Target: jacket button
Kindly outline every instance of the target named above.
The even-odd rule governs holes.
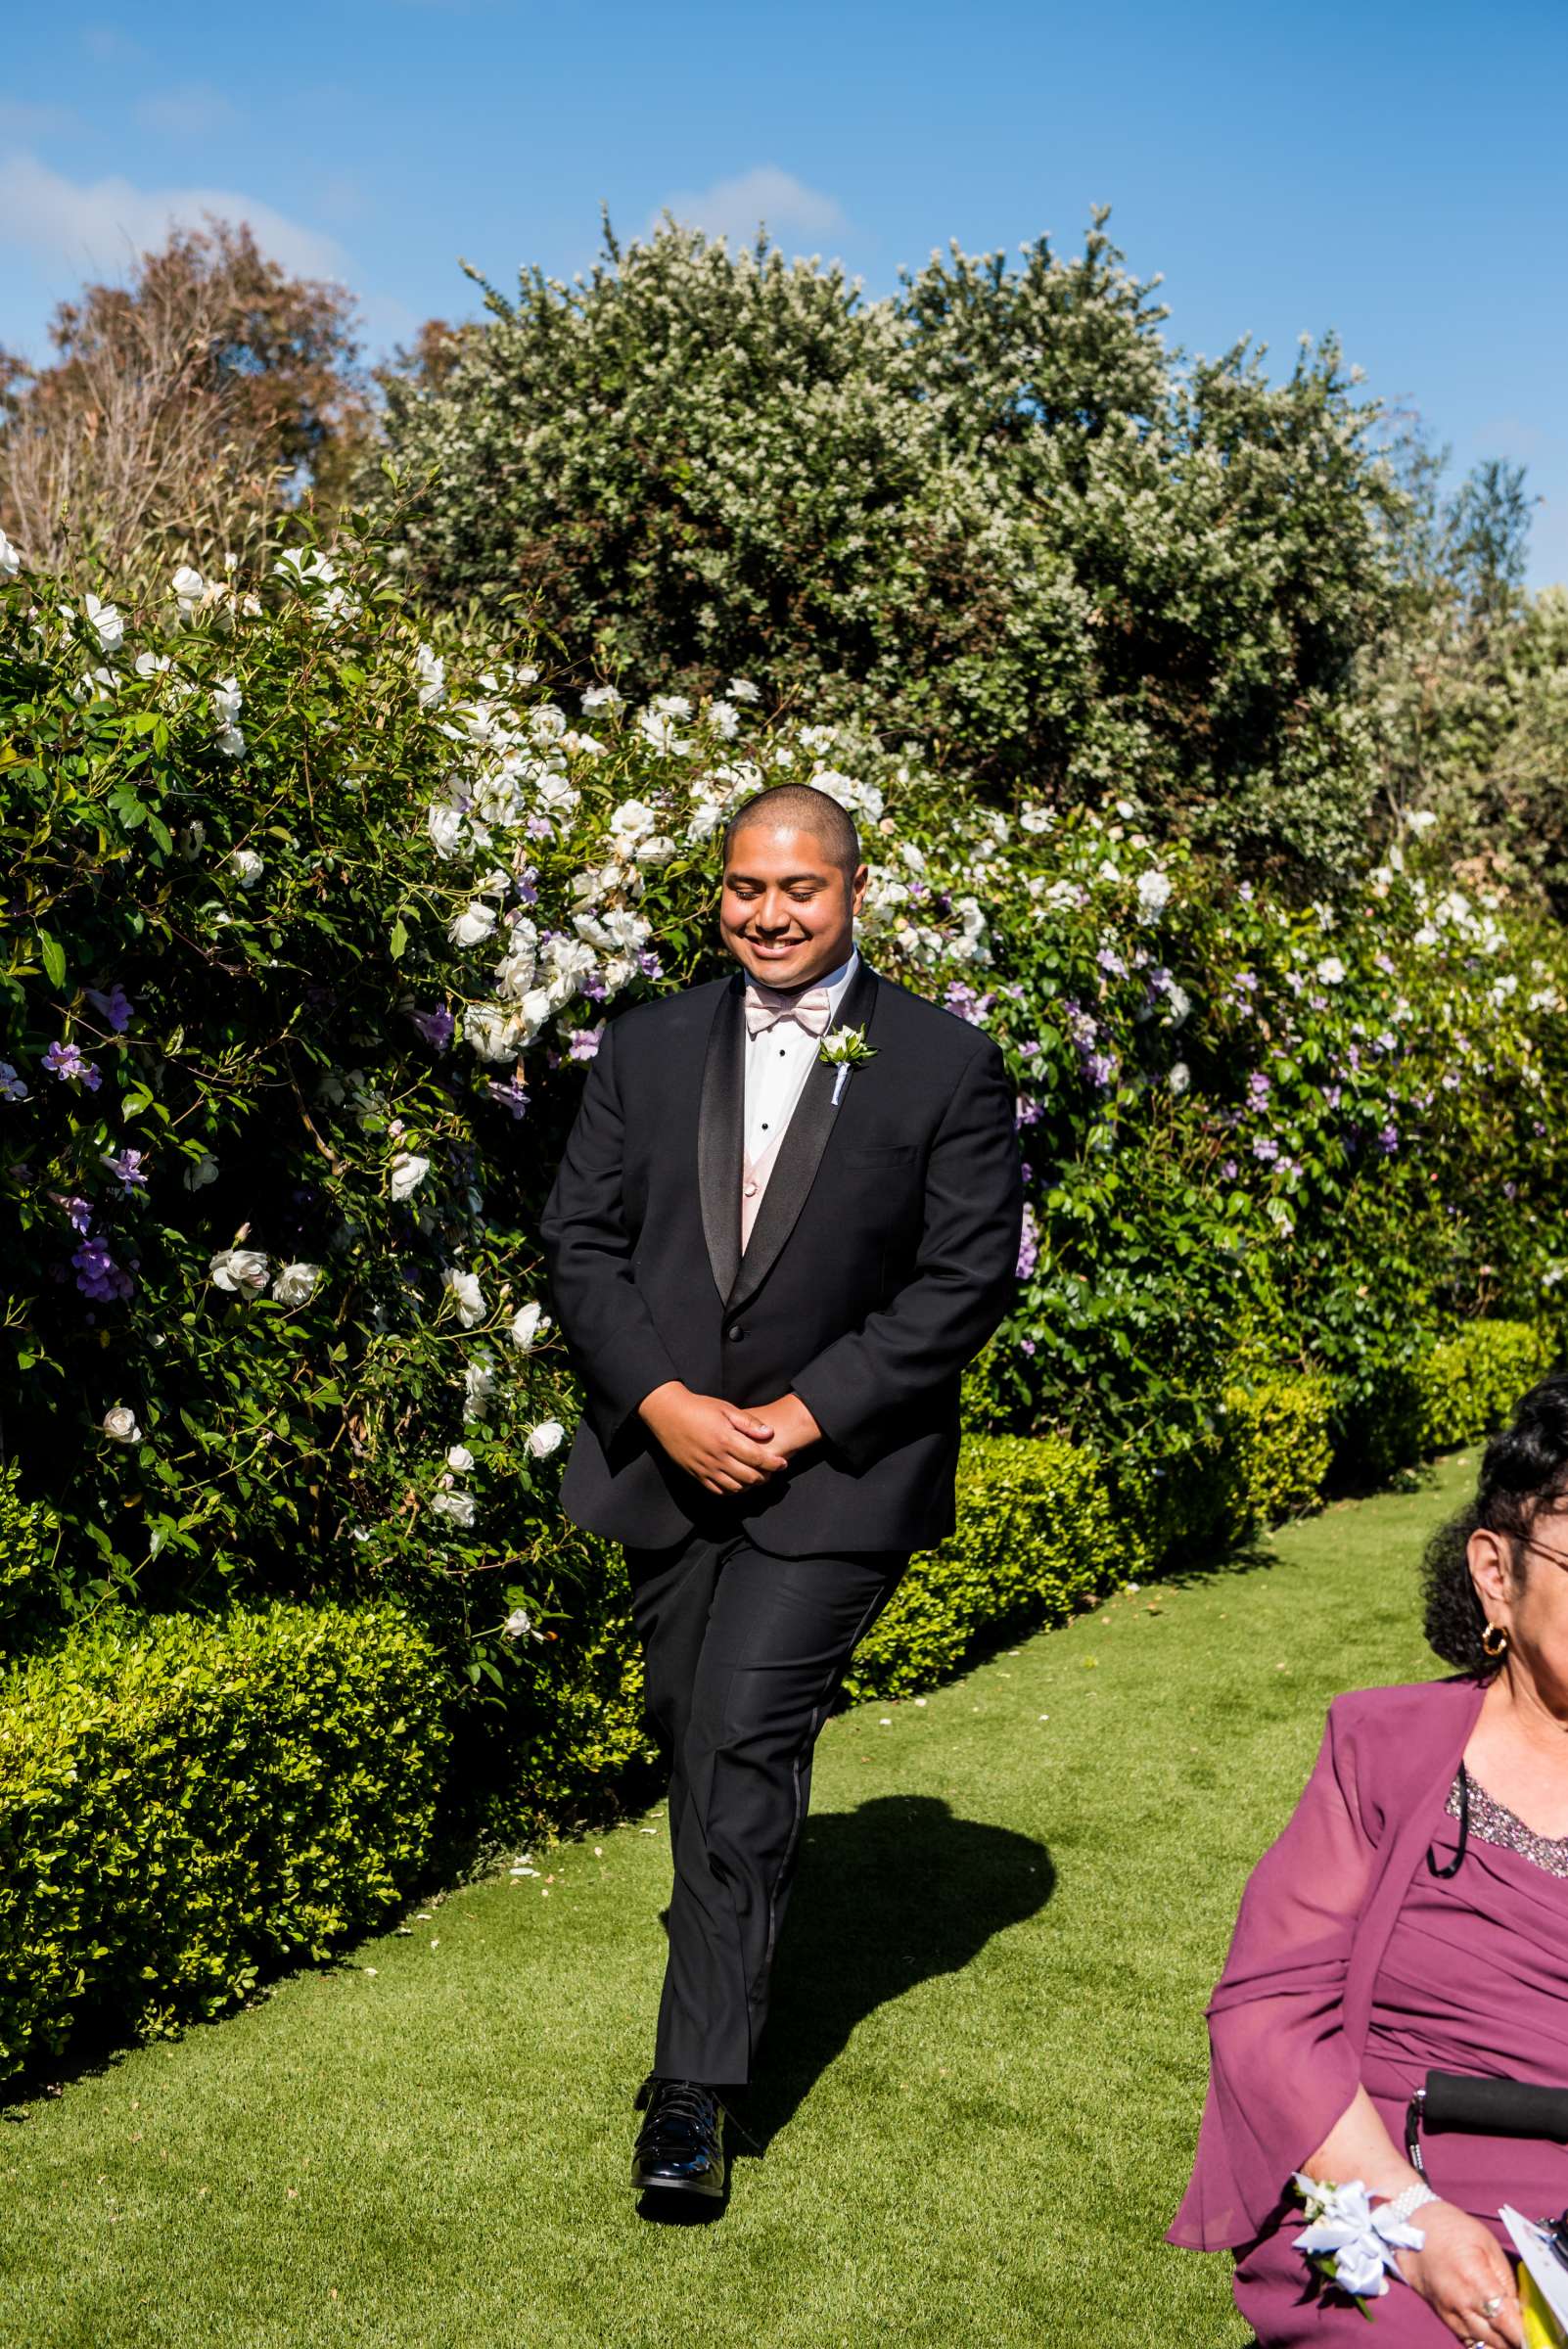
[[[732,1342],[739,1342],[745,1335],[742,1325],[737,1323],[731,1325],[725,1333],[728,1340]]]

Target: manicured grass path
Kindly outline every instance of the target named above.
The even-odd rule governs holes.
[[[0,2185],[6,2200],[0,2325],[3,2349],[825,2349],[828,2344],[1129,2344],[1130,2349],[1241,2349],[1224,2262],[1170,2251],[1158,2239],[1185,2177],[1205,2075],[1201,2014],[1250,1862],[1281,1822],[1311,1763],[1327,1698],[1343,1687],[1432,1673],[1415,1622],[1413,1570],[1422,1535],[1466,1490],[1469,1461],[1449,1463],[1422,1491],[1340,1506],[1276,1538],[1266,1565],[1129,1593],[918,1704],[866,1706],[825,1732],[803,1873],[780,1965],[770,2082],[758,2115],[766,2154],[738,2161],[730,2215],[716,2228],[648,2227],[621,2183],[660,1973],[667,1863],[662,1819],[543,1857],[545,1878],[499,1879],[454,1894],[333,1971],[297,1976],[251,2012],[130,2056],[0,2123]]]

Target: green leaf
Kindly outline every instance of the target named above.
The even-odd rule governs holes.
[[[51,984],[58,989],[64,985],[67,965],[63,945],[50,934],[40,930],[37,934],[38,944],[45,972]]]
[[[391,955],[395,960],[402,956],[408,942],[408,932],[401,913],[394,920],[390,937],[389,944]]]

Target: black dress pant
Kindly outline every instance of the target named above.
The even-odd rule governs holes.
[[[670,1771],[669,1808],[674,1867],[667,1965],[653,2067],[658,2074],[729,2087],[749,2081],[765,2018],[769,1973],[808,1800],[812,1750],[855,1646],[891,1593],[907,1562],[906,1552],[793,1557],[768,1555],[741,1533],[724,1540],[696,1534],[669,1549],[626,1552],[634,1615],[646,1658],[646,1703]]]

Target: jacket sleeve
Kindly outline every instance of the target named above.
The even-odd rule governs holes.
[[[912,1276],[887,1306],[822,1350],[790,1383],[834,1447],[855,1467],[871,1459],[895,1430],[900,1414],[965,1366],[1002,1319],[1015,1292],[1023,1199],[1012,1091],[1000,1054],[991,1048],[975,1056],[963,1071],[934,1139],[927,1165],[922,1230]]]
[[[541,1221],[541,1234],[555,1308],[585,1389],[585,1414],[607,1454],[648,1393],[678,1376],[636,1284],[623,1207],[623,1114],[616,1074],[616,1026],[609,1024],[588,1073],[583,1097]]]
[[[1352,1944],[1372,1872],[1375,1849],[1358,1804],[1353,1746],[1332,1710],[1317,1761],[1289,1823],[1255,1868],[1244,1893],[1227,1961],[1209,2009],[1211,2076],[1193,2177],[1170,2238],[1192,2248],[1242,2245],[1264,2232],[1289,2188],[1292,2175],[1316,2150],[1351,2104],[1360,2084],[1360,2062],[1342,2027],[1343,1998]]]

